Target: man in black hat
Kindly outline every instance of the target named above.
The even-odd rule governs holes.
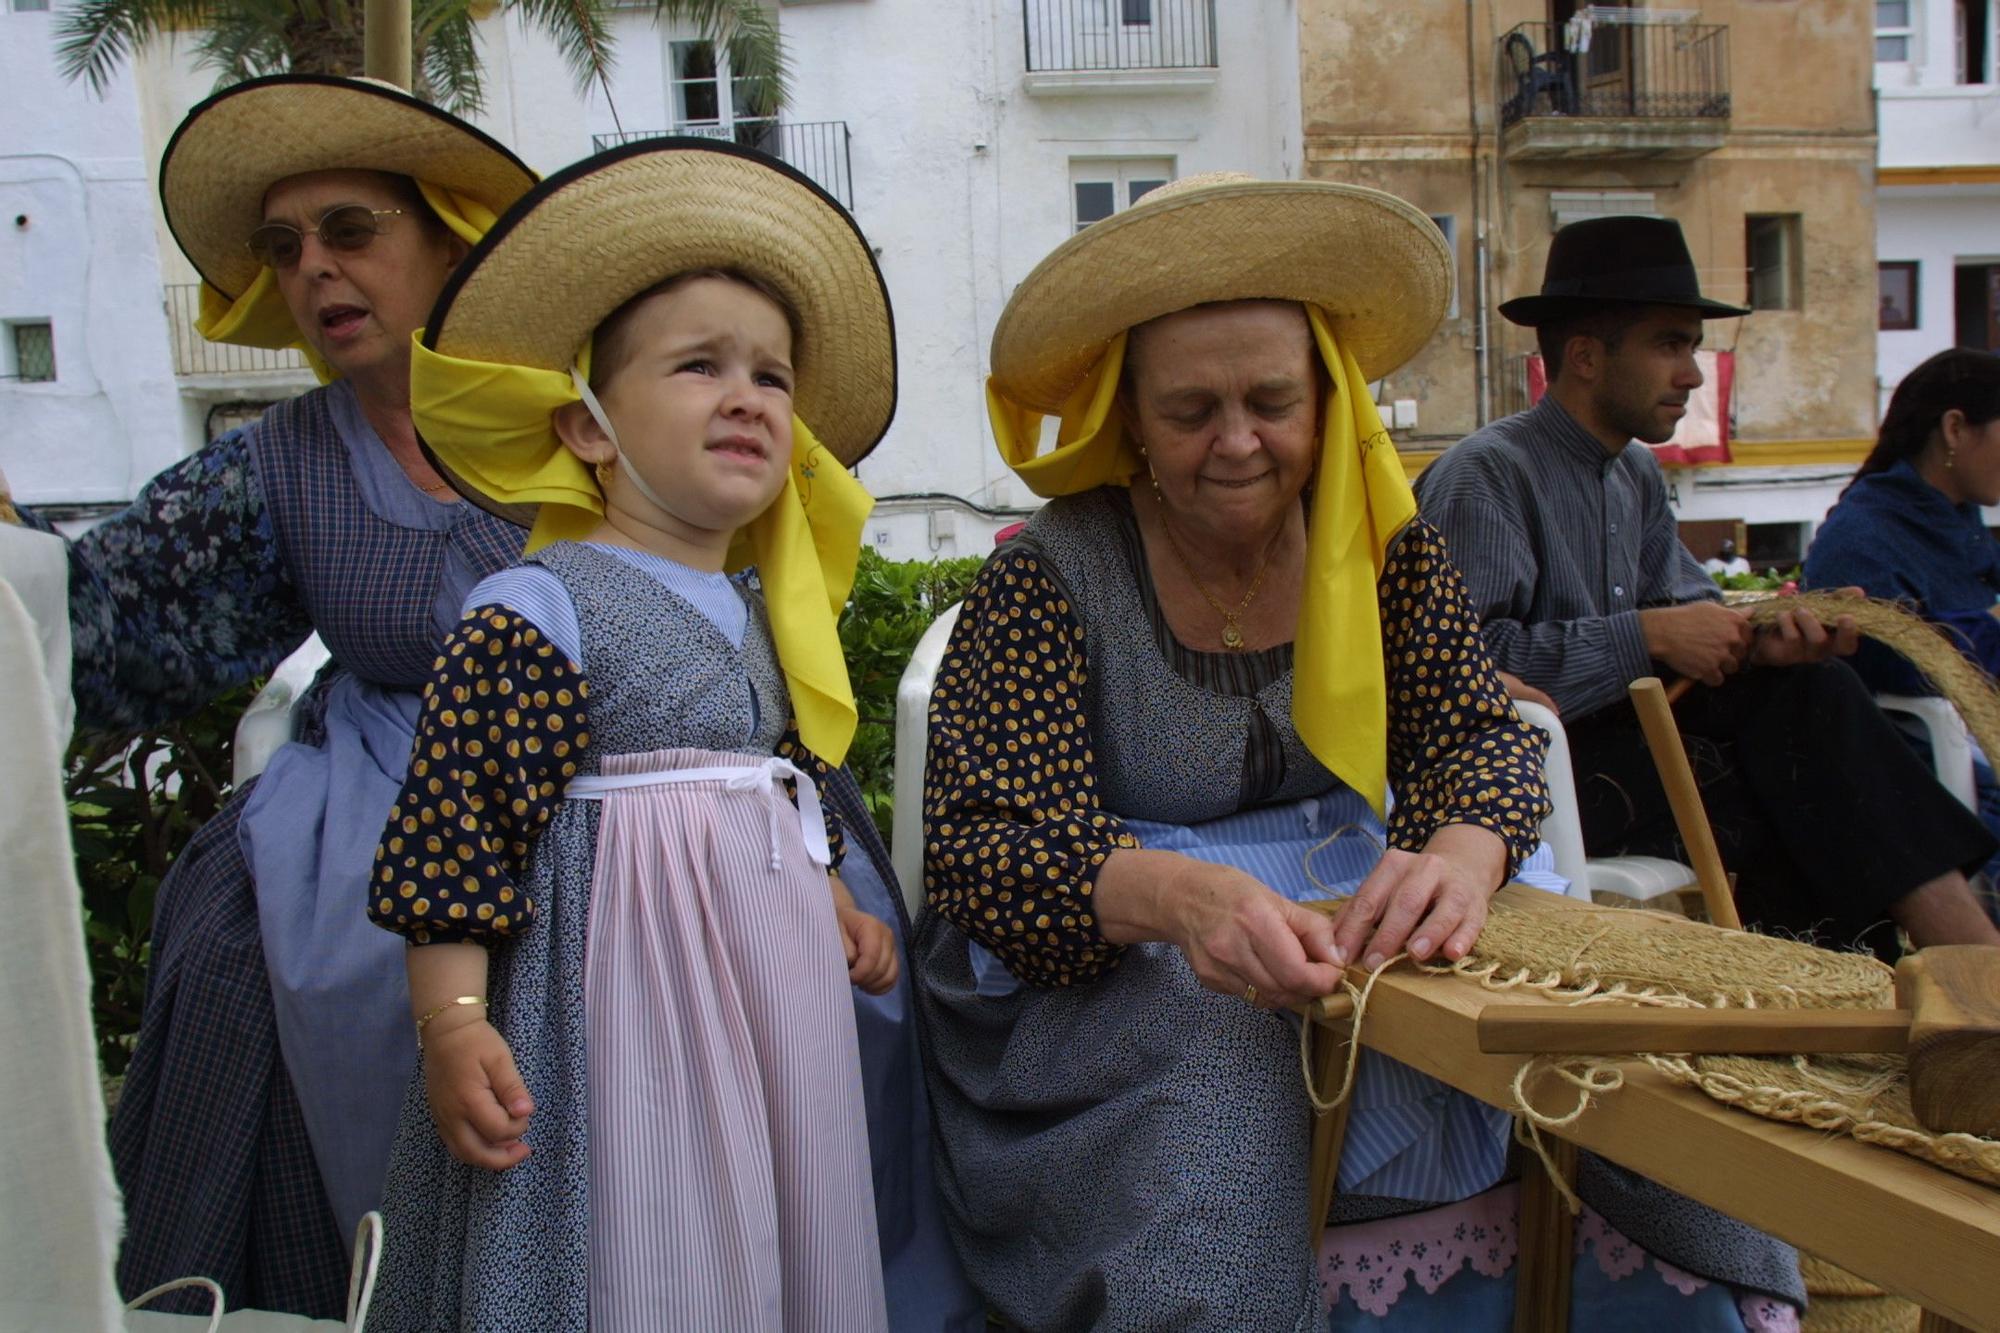
[[[1549,388],[1536,408],[1485,426],[1440,457],[1417,485],[1423,515],[1443,532],[1467,584],[1497,667],[1554,697],[1569,736],[1588,853],[1686,856],[1626,692],[1632,680],[1655,673],[1700,681],[1676,711],[1725,863],[1737,873],[1741,916],[1764,928],[1894,952],[1894,922],[1918,945],[2000,942],[1966,881],[1996,846],[1977,819],[1938,785],[1839,657],[1855,650],[1855,628],[1846,617],[1830,628],[1802,610],[1760,630],[1722,603],[1716,586],[1679,539],[1658,464],[1647,445],[1668,441],[1703,378],[1695,359],[1705,320],[1749,313],[1702,296],[1679,224],[1659,218],[1609,217],[1573,224],[1555,235],[1541,294],[1503,303],[1501,314],[1537,331]]]

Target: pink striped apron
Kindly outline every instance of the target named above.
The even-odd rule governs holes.
[[[684,749],[605,757],[603,773],[574,779],[567,796],[602,801],[585,970],[590,1196],[590,1316],[593,1333],[651,1330],[876,1333],[886,1322],[853,1007],[825,866],[830,858],[817,795],[809,778],[784,759]],[[797,810],[779,784],[786,777],[797,782]]]

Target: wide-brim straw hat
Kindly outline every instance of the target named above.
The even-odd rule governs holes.
[[[765,282],[798,316],[800,334],[793,350],[793,411],[843,464],[852,466],[868,453],[887,431],[896,403],[895,335],[887,289],[870,247],[848,212],[808,177],[764,154],[700,137],[663,137],[636,142],[587,158],[546,179],[503,216],[450,279],[431,313],[424,346],[453,358],[560,371],[570,367],[597,325],[626,301],[676,274],[705,269],[733,270]]]
[[[167,223],[178,245],[207,283],[234,300],[256,279],[260,267],[245,245],[252,231],[262,223],[264,198],[274,184],[291,176],[322,170],[374,170],[418,178],[477,200],[498,215],[534,185],[535,173],[501,143],[460,119],[384,82],[319,75],[287,74],[245,81],[214,95],[192,109],[170,139],[160,166],[160,194]]]
[[[1014,291],[993,334],[990,365],[997,388],[1031,410],[1054,413],[1120,331],[1204,303],[1263,298],[1311,303],[1326,312],[1335,335],[1370,381],[1388,374],[1422,349],[1448,308],[1453,276],[1450,250],[1430,217],[1398,197],[1362,186],[1316,181],[1262,181],[1237,172],[1188,177],[1155,190],[1127,210],[1086,227],[1053,250]]]

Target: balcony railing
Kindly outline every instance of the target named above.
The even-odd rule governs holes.
[[[1680,23],[1596,23],[1573,50],[1565,41],[1565,26],[1536,20],[1517,25],[1499,40],[1496,88],[1502,127],[1537,117],[1610,118],[1632,120],[1682,119],[1726,120],[1731,113],[1727,25]]]
[[[255,374],[296,374],[308,370],[303,355],[294,350],[273,350],[207,341],[196,331],[195,323],[200,311],[200,284],[169,284],[164,287],[175,372],[179,376],[209,376]]]
[[[1027,72],[1032,73],[1121,71],[1128,70],[1214,69],[1217,64],[1215,0],[1022,0]]]
[[[845,121],[783,122],[767,119],[737,120],[732,124],[684,123],[667,130],[648,130],[593,136],[593,151],[602,151],[628,143],[670,134],[714,139],[757,150],[787,164],[808,177],[847,208],[854,208],[851,172],[850,132]]]

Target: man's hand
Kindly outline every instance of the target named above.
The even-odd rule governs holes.
[[[1852,655],[1858,647],[1859,634],[1853,617],[1844,615],[1836,618],[1831,632],[1815,614],[1805,609],[1784,610],[1774,621],[1756,628],[1749,661],[1760,666],[1792,666],[1822,661],[1830,657]],[[1866,596],[1860,588],[1842,588],[1839,595],[1854,597]]]
[[[1672,607],[1642,610],[1638,613],[1647,655],[1683,676],[1710,686],[1722,686],[1727,675],[1740,669],[1751,649],[1754,636],[1746,617],[1716,602],[1698,601]]]

